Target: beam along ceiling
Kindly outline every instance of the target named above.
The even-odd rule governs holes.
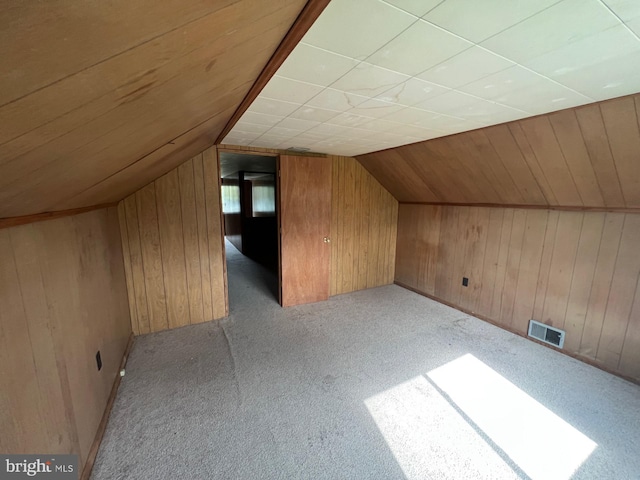
[[[274,148],[305,147],[314,151],[342,155],[356,155],[435,138],[629,94],[640,92],[640,1],[619,0],[333,0],[225,139],[223,143]]]
[[[0,19],[0,212],[0,218],[107,203],[121,199],[213,144],[302,10],[306,0],[160,0],[125,0],[95,1],[76,0],[14,1],[4,2]]]

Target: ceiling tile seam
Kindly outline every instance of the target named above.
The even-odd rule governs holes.
[[[630,28],[626,22],[603,0],[599,0],[602,5],[608,10],[609,10],[612,15],[616,17],[625,28],[627,30],[636,38],[640,41],[640,35],[637,34],[634,30]],[[615,27],[610,27],[613,28]]]
[[[584,97],[592,102],[595,101],[592,97],[576,90],[553,79],[531,69],[523,65],[494,52],[478,44],[473,44],[484,50],[497,56],[514,64],[513,66],[506,67],[502,69],[456,87],[457,88],[451,88],[433,81],[427,82],[447,90],[447,91],[437,94],[429,99],[434,99],[452,91],[454,91],[464,95],[473,97],[478,100],[494,104],[509,109],[515,110],[532,115],[535,114],[534,113],[493,100],[488,99],[460,90],[465,86],[506,70],[515,66],[517,66],[543,79],[547,80],[580,96]],[[299,104],[301,107],[309,104],[307,103],[320,95],[327,89],[329,89],[342,92],[349,95],[352,92],[347,92],[343,90],[331,87],[337,82],[345,75],[346,75],[364,63],[389,72],[400,74],[402,73],[380,66],[365,61],[359,61],[358,64],[348,71],[342,76],[327,86],[320,92],[303,104]],[[425,81],[417,77],[417,75],[421,75],[430,69],[435,67],[468,50],[466,49],[424,71],[419,73],[415,76],[407,76],[409,77],[404,83],[409,80],[414,79],[423,82]],[[443,113],[424,109],[417,107],[414,105],[404,105],[402,106],[414,108],[432,113],[436,113],[442,115]],[[385,103],[391,106],[403,104],[393,103],[372,97],[367,97],[370,99]],[[401,84],[394,84],[380,94],[382,95]],[[299,81],[295,79],[290,78],[283,75],[278,75],[282,78],[287,78],[288,80]],[[299,82],[317,86],[323,86],[301,81]],[[276,99],[271,100],[281,101],[287,103],[294,104],[294,102],[288,102]],[[384,118],[388,115],[392,115],[392,112],[379,118]],[[462,120],[467,120],[466,118],[456,117]],[[336,110],[324,108],[326,110],[334,111]],[[354,60],[350,57],[344,57]],[[262,97],[266,99],[270,97]],[[448,114],[444,115],[453,116]]]
[[[471,41],[422,18],[415,21],[378,49],[362,60],[340,54],[314,45],[306,42],[300,42],[307,45],[329,53],[353,60],[359,62],[333,82],[327,86],[318,85],[308,82],[303,82],[313,85],[336,90],[343,91],[343,90],[331,87],[345,76],[358,68],[364,63],[383,70],[397,74],[405,75],[409,77],[405,82],[411,79],[415,79],[419,81],[425,81],[418,77],[433,68],[444,63],[476,46],[502,59],[513,63],[514,65],[497,71],[453,88],[438,83],[433,81],[428,82],[451,91],[456,91],[465,95],[470,95],[478,99],[496,104],[508,108],[513,108],[531,114],[535,112],[529,112],[507,105],[470,94],[461,90],[463,87],[487,77],[503,71],[514,66],[518,66],[532,73],[574,93],[587,98],[591,101],[596,101],[592,97],[576,90],[536,71],[522,64],[497,53],[487,48],[480,44]],[[422,21],[429,24],[442,31],[457,37],[471,43],[471,46],[412,76],[366,61],[382,50],[390,43],[418,21]],[[502,30],[506,30],[566,0],[562,0]],[[382,95],[400,84],[394,84],[380,94]],[[283,78],[296,81],[298,80],[281,75],[279,75]],[[307,101],[307,103],[315,98],[323,92],[319,92],[318,94]],[[483,40],[483,42],[496,35],[502,32],[499,32]],[[443,92],[431,98],[435,98],[448,92]]]
[[[456,91],[464,95],[472,96],[477,99],[530,114],[535,114],[530,112],[498,102],[477,96],[466,92],[460,89],[470,84],[481,80],[489,76],[494,75],[514,66],[518,66],[540,77],[550,81],[555,84],[571,91],[592,101],[596,101],[594,99],[536,71],[510,59],[490,50],[479,44],[474,44],[468,48],[449,57],[441,62],[426,69],[413,76],[407,75],[407,80],[414,79],[422,82],[426,82],[418,77],[431,69],[436,67],[465,52],[474,46],[478,47],[485,51],[514,64],[513,66],[506,67],[497,71],[453,88],[441,84],[433,81],[427,82],[450,91]],[[389,42],[374,52],[364,60],[360,60],[330,51],[305,42],[301,42],[308,46],[358,62],[357,64],[336,80],[327,86],[320,85],[291,78],[284,75],[276,75],[282,78],[314,86],[322,87],[323,90],[302,104],[297,105],[303,106],[320,95],[328,88],[349,94],[351,93],[343,90],[331,87],[343,77],[359,67],[364,63],[386,71],[402,75],[406,75],[391,69],[368,62],[367,59],[374,55],[387,45]],[[382,95],[401,84],[393,84],[379,95]],[[293,104],[296,102],[289,102],[269,97],[262,97]],[[378,101],[387,103],[390,105],[399,105],[397,104],[374,98]],[[449,92],[442,92],[430,98],[436,98]],[[453,33],[435,25],[434,26],[446,32]],[[375,97],[367,97],[371,100]],[[334,110],[324,108],[327,110],[336,111]]]
[[[397,9],[403,11],[403,12],[413,16],[418,16],[406,10],[401,7],[391,4],[388,1],[384,0],[379,0],[379,1]],[[417,18],[422,18],[430,13],[441,5],[446,1],[448,0],[441,0],[439,3],[430,9],[424,14],[420,17]]]
[[[562,3],[568,0],[560,0],[538,11],[527,17],[522,19],[495,33],[483,39],[481,43],[486,41],[526,21],[538,15],[539,15],[548,10],[555,7],[561,3]]]

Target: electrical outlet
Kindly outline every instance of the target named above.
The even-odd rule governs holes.
[[[465,287],[467,287],[469,282],[469,279],[467,277],[463,277],[462,281],[462,285]]]
[[[102,365],[101,354],[99,350],[96,354],[96,359],[97,367],[98,371],[100,371],[102,367]]]

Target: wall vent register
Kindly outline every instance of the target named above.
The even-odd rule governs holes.
[[[559,348],[563,348],[566,331],[554,328],[534,320],[530,320],[528,335],[536,339]]]

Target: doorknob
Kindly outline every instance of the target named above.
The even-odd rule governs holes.
[[[323,240],[324,243],[330,243],[330,238],[328,237],[324,237]]]

